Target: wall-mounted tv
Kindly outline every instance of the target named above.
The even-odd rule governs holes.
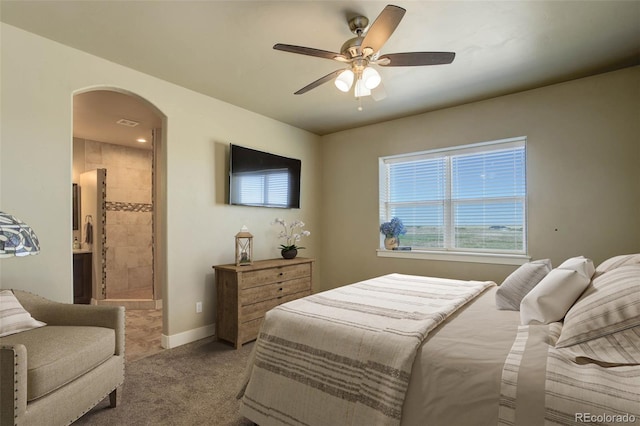
[[[256,206],[286,208],[300,208],[300,190],[301,160],[281,156],[232,144],[230,148],[229,165],[229,204],[236,205]]]

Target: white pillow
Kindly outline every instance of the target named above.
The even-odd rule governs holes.
[[[581,256],[568,259],[558,267],[547,274],[522,300],[520,307],[521,324],[525,325],[536,323],[542,323],[546,324],[561,320],[574,303],[587,287],[595,270],[593,263],[590,259]]]
[[[22,306],[11,290],[2,290],[0,293],[0,337],[9,335],[39,327],[45,326],[46,324],[33,318]]]

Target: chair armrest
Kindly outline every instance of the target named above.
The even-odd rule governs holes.
[[[50,325],[69,326],[90,326],[110,328],[115,330],[116,336],[116,355],[124,355],[125,333],[125,308],[121,306],[108,306],[86,305],[63,303],[51,301],[45,298],[23,291],[13,291],[22,305],[33,317]]]
[[[21,344],[13,345],[0,345],[0,426],[13,426],[17,417],[22,416],[26,412],[27,398],[27,354],[26,347]]]

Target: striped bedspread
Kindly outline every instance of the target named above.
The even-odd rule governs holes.
[[[284,304],[268,312],[255,346],[242,388],[238,396],[241,400],[241,414],[262,426],[281,425],[398,425],[416,351],[431,330],[459,308],[495,284],[491,282],[464,281],[396,274],[390,274],[314,295]]]
[[[624,424],[640,425],[640,365],[626,365],[606,367],[590,362],[580,363],[572,362],[570,353],[565,350],[554,348],[562,327],[561,322],[547,325],[520,326],[517,336],[503,369],[499,411],[499,425],[535,426],[540,425],[581,425],[585,424],[608,425]]]

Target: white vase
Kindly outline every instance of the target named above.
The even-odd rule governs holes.
[[[398,247],[399,245],[399,238],[397,237],[385,237],[384,242],[385,249],[389,250],[393,250],[393,249]]]

